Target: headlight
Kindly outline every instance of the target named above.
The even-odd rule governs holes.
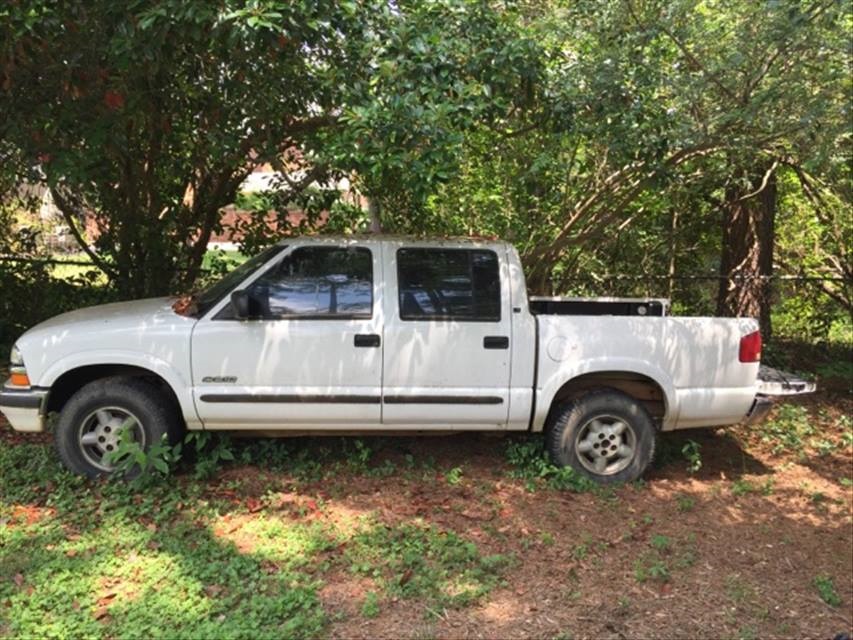
[[[11,350],[10,355],[10,365],[13,366],[24,367],[24,362],[20,351],[16,345],[14,345]]]
[[[12,349],[10,355],[10,377],[7,383],[14,387],[30,387],[30,382],[24,364],[22,356],[16,344]]]

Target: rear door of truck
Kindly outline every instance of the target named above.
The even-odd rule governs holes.
[[[383,243],[386,284],[383,371],[383,424],[406,428],[502,429],[506,426],[509,402],[511,319],[505,253],[488,245],[439,245],[417,242],[390,241]]]

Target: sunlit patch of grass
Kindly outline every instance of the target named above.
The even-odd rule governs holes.
[[[247,637],[263,628],[283,636],[305,637],[317,634],[325,622],[312,577],[279,567],[270,572],[267,560],[261,555],[240,553],[232,544],[216,539],[206,527],[200,528],[181,522],[162,528],[139,523],[140,511],[130,516],[120,508],[116,514],[103,515],[99,524],[69,538],[60,518],[27,527],[4,527],[0,533],[0,542],[4,550],[0,563],[3,574],[10,572],[16,579],[0,582],[0,599],[8,603],[6,629],[10,635],[28,637],[83,636],[122,636],[129,637],[183,635]],[[95,510],[87,513],[94,523],[98,517]]]
[[[271,492],[245,505],[218,497],[205,482],[186,474],[142,488],[122,481],[88,482],[61,469],[48,445],[21,445],[0,450],[0,575],[13,577],[0,583],[0,602],[7,603],[2,630],[4,634],[32,637],[78,636],[97,637],[182,636],[257,637],[260,632],[285,637],[313,637],[321,633],[327,620],[317,593],[319,575],[341,561],[376,585],[375,595],[364,601],[363,615],[377,615],[385,597],[416,598],[433,607],[468,606],[497,586],[510,558],[483,555],[474,543],[453,532],[438,529],[421,522],[389,526],[361,514],[326,512],[319,498]],[[365,446],[355,450],[356,460],[340,464],[370,468]],[[308,459],[297,454],[280,458],[299,467]],[[302,514],[300,507],[310,503],[312,507]]]
[[[239,548],[248,550],[280,566],[291,568],[303,566],[316,554],[336,547],[341,541],[337,533],[332,527],[316,522],[309,523],[293,522],[263,513],[259,513],[240,518],[219,519],[214,525],[213,529],[219,537],[232,541]]]
[[[192,482],[151,486],[141,493],[124,482],[91,483],[61,470],[49,446],[25,444],[0,449],[0,576],[0,602],[4,602],[3,634],[22,637],[172,637],[190,634],[201,637],[256,637],[261,630],[283,637],[314,637],[322,630],[325,618],[313,576],[297,569],[323,548],[325,538],[311,524],[287,527],[280,531],[264,519],[252,533],[260,540],[258,552],[242,553],[231,541],[218,538],[210,528],[219,516],[201,495],[204,486]]]

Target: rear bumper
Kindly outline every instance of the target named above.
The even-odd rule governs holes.
[[[764,420],[774,405],[774,401],[771,397],[760,395],[757,395],[744,420],[745,424],[755,424]]]
[[[39,432],[44,431],[45,422],[44,413],[44,405],[47,394],[46,390],[34,389],[13,389],[3,386],[0,390],[0,410],[15,430],[25,432]]]
[[[761,365],[758,373],[757,386],[758,392],[745,418],[745,424],[755,424],[763,420],[777,401],[786,399],[792,396],[815,392],[816,388],[816,383],[802,379],[798,376],[763,365]]]

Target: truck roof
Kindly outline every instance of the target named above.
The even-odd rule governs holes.
[[[406,234],[362,233],[355,234],[308,234],[283,238],[276,244],[285,245],[296,241],[315,240],[332,242],[351,241],[407,242],[430,244],[469,244],[473,245],[492,244],[510,244],[496,237],[476,236],[437,236]]]

